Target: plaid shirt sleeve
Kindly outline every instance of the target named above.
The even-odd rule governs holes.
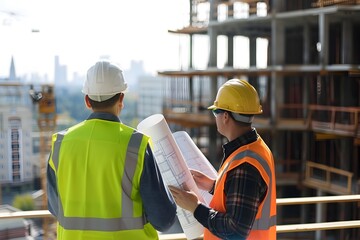
[[[226,205],[227,213],[218,212],[209,208],[208,229],[215,235],[223,239],[246,239],[251,229],[259,206],[265,195],[267,188],[265,183],[257,169],[248,163],[245,163],[229,172],[225,183]]]

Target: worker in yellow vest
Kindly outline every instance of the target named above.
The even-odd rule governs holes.
[[[192,212],[197,220],[205,227],[204,240],[221,239],[232,239],[241,240],[245,239],[256,240],[276,240],[276,187],[273,154],[252,125],[254,115],[262,113],[262,109],[258,95],[254,87],[244,80],[232,79],[224,83],[219,89],[213,105],[209,107],[214,113],[218,132],[227,138],[228,142],[223,145],[224,156],[216,179],[212,179],[198,171],[192,170],[193,177],[199,188],[206,190],[213,194],[210,206],[206,206],[199,201],[197,196],[192,192],[183,190],[172,186],[170,188],[176,202],[179,206]]]
[[[168,189],[164,184],[149,144],[149,137],[122,123],[119,118],[120,113],[124,106],[124,96],[127,86],[120,69],[116,64],[108,61],[99,61],[88,70],[82,91],[85,95],[85,104],[93,113],[84,121],[63,131],[54,134],[52,138],[52,150],[48,161],[47,178],[48,209],[58,219],[57,240],[68,240],[145,239],[158,239],[158,231],[165,231],[174,223],[176,215],[176,205]]]

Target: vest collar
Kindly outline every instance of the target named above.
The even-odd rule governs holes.
[[[220,166],[222,166],[223,162],[236,150],[242,146],[249,144],[256,141],[258,137],[258,136],[257,132],[255,128],[252,128],[252,130],[246,133],[231,141],[224,144],[223,147],[223,153],[224,153],[222,162]]]
[[[109,121],[120,122],[120,119],[116,116],[112,114],[103,112],[94,112],[90,114],[90,115],[87,119],[87,120],[96,119],[106,120]]]

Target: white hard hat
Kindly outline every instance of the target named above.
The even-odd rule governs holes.
[[[83,85],[82,92],[90,97],[89,98],[95,101],[101,102],[109,99],[119,93],[125,92],[127,88],[127,84],[124,80],[121,69],[115,64],[108,61],[99,61],[87,71],[87,77]]]

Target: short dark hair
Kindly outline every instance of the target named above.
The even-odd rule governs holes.
[[[239,121],[238,121],[235,119],[234,118],[230,113],[231,116],[234,120],[238,126],[247,127],[251,126],[253,124],[251,123],[247,123]]]
[[[122,93],[118,93],[109,99],[101,102],[96,101],[89,98],[89,100],[90,104],[93,109],[103,109],[108,107],[112,107],[118,100],[121,94],[124,94]]]
[[[248,122],[243,122],[236,119],[235,118],[233,114],[237,114],[238,113],[229,112],[231,111],[226,111],[230,116],[236,123],[238,126],[247,127],[252,125],[252,122],[246,123]],[[246,117],[251,117],[254,115],[244,114],[240,114]]]

